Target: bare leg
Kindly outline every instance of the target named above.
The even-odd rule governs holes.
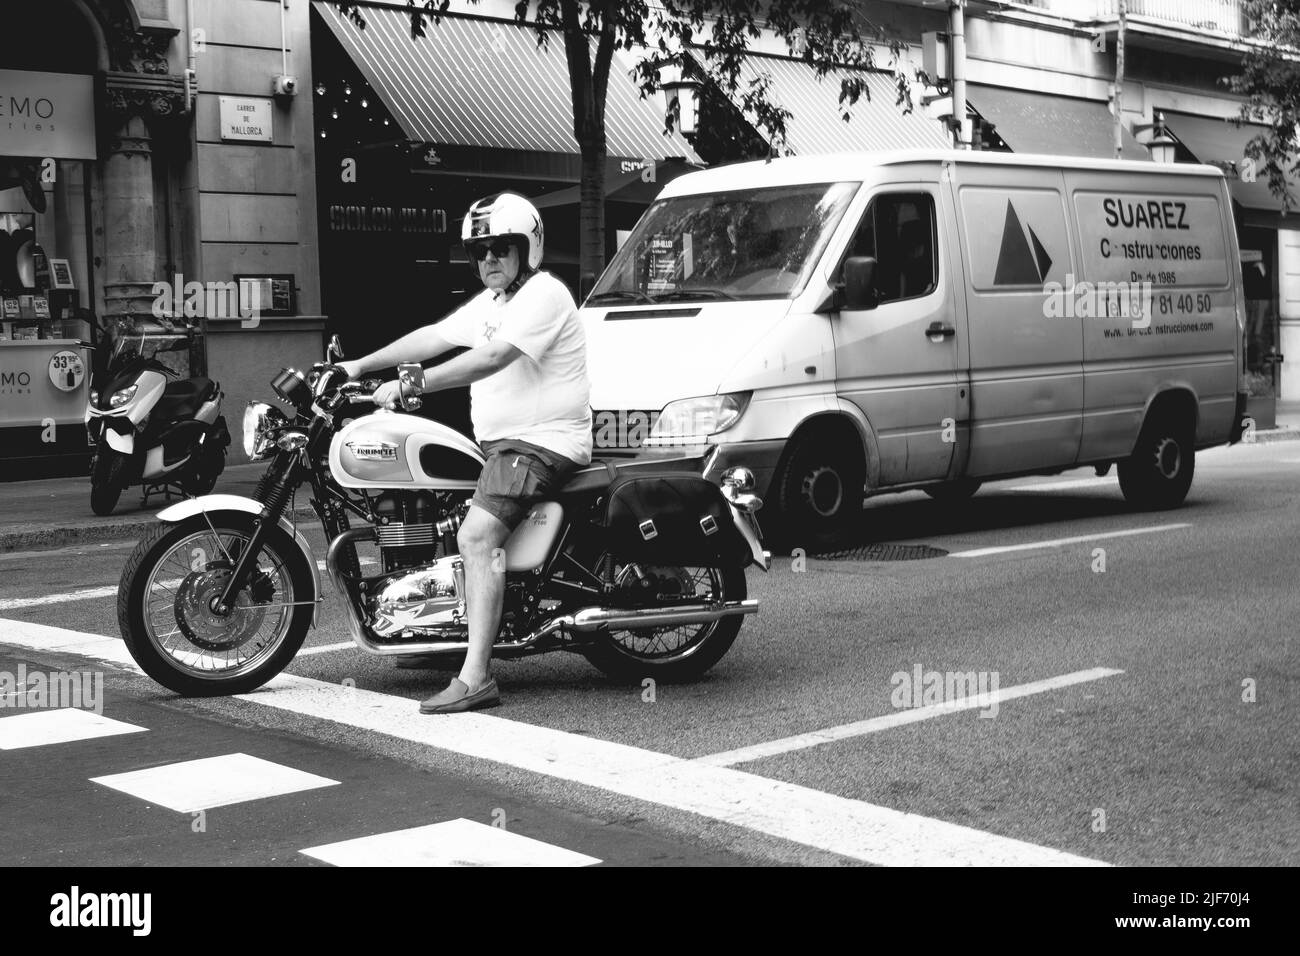
[[[465,565],[469,641],[467,654],[458,678],[474,693],[490,679],[489,668],[492,646],[499,630],[505,586],[505,572],[503,560],[495,559],[510,534],[509,528],[497,518],[477,506],[472,506],[458,532],[458,546]]]

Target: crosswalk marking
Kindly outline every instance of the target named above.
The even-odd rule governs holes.
[[[388,867],[519,866],[541,867],[586,866],[601,863],[600,859],[566,849],[496,827],[461,818],[435,824],[374,835],[300,850],[301,854],[341,867],[384,866]]]
[[[144,732],[146,728],[107,718],[93,712],[71,708],[60,708],[0,717],[0,750],[12,750],[85,740],[131,733]]]
[[[855,859],[882,865],[971,865],[1106,866],[1104,862],[943,821],[846,798],[727,767],[710,767],[670,755],[479,713],[431,717],[419,714],[413,700],[281,673],[261,690],[240,699],[518,768],[727,823]],[[121,659],[136,670],[121,641],[25,622],[0,620],[0,641],[24,647],[79,653],[103,660]]]
[[[237,753],[171,764],[135,771],[92,778],[91,781],[136,797],[146,802],[181,812],[191,812],[308,790],[339,785],[338,781],[308,773],[245,754]]]

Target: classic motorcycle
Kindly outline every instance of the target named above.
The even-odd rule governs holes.
[[[316,557],[291,518],[296,489],[305,484],[329,543],[324,565],[342,597],[347,626],[358,647],[372,654],[463,655],[467,647],[465,576],[455,539],[485,457],[473,441],[442,424],[411,414],[421,401],[401,394],[390,407],[344,422],[349,403],[370,400],[378,381],[348,382],[336,336],[326,357],[306,374],[286,368],[271,383],[276,395],[292,409],[287,414],[266,403],[250,402],[244,421],[244,445],[251,458],[270,462],[252,498],[220,494],[191,499],[164,509],[126,562],[118,593],[118,624],[132,656],[149,676],[184,696],[238,695],[262,685],[290,663],[317,617],[323,598]],[[502,621],[492,655],[505,658],[563,649],[579,653],[608,675],[619,680],[687,680],[699,677],[722,658],[759,602],[746,598],[746,566],[770,567],[755,515],[762,502],[751,492],[754,477],[743,468],[727,472],[720,487],[702,479],[699,459],[595,464],[577,472],[548,500],[535,505],[496,557],[506,577]],[[358,545],[378,548],[378,573],[362,577]],[[420,381],[421,365],[399,366],[403,383]]]
[[[145,503],[154,492],[200,495],[210,492],[224,469],[226,449],[231,440],[221,409],[222,394],[219,384],[205,377],[178,378],[178,373],[157,359],[158,353],[190,349],[189,330],[183,334],[129,334],[118,338],[104,374],[91,390],[85,416],[88,440],[95,448],[91,471],[91,507],[96,515],[111,515],[123,491],[134,484],[142,484]]]

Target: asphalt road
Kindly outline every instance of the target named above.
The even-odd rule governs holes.
[[[1033,847],[1116,865],[1295,865],[1300,863],[1300,656],[1297,652],[1300,447],[1284,442],[1203,452],[1188,503],[1174,512],[1135,513],[1124,504],[1113,476],[1096,480],[1089,471],[988,485],[969,503],[945,508],[916,493],[877,499],[863,512],[875,540],[943,549],[947,556],[902,561],[778,557],[771,572],[749,571],[749,593],[763,602],[728,656],[699,684],[647,688],[612,685],[581,658],[559,654],[495,664],[505,703],[486,717],[403,718],[450,674],[401,670],[349,647],[300,656],[288,673],[308,680],[257,699],[182,701],[142,677],[115,677],[121,707],[182,714],[196,756],[214,753],[209,737],[235,733],[311,750],[317,773],[329,775],[333,751],[343,774],[366,760],[418,793],[474,792],[474,806],[509,804],[538,821],[575,815],[556,829],[566,847],[603,826],[624,827],[626,853],[590,853],[608,862],[940,862],[970,852],[1018,862]],[[113,588],[131,541],[0,556],[0,618],[116,637]],[[1005,696],[955,711],[913,710],[902,689],[934,687],[928,673],[974,675]],[[48,824],[49,808],[13,782],[1,782],[0,839]],[[0,620],[0,669],[71,666],[74,659],[49,651],[5,647],[7,624]],[[336,597],[330,593],[307,650],[348,641]],[[671,757],[665,777],[682,774],[704,797],[648,781],[644,768]],[[24,752],[0,750],[0,781]],[[849,725],[813,740],[777,741]],[[963,850],[971,833],[994,843]],[[805,802],[784,815],[776,798]],[[848,824],[818,819],[818,814],[849,814]],[[232,832],[229,853],[248,853]],[[94,859],[112,863],[111,843]],[[376,812],[378,830],[395,822]]]

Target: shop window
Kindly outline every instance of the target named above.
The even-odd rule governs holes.
[[[915,298],[933,293],[937,285],[937,264],[934,205],[932,197],[925,193],[891,193],[875,197],[864,216],[855,237],[849,256],[871,256],[877,260],[876,287],[879,303]]]

